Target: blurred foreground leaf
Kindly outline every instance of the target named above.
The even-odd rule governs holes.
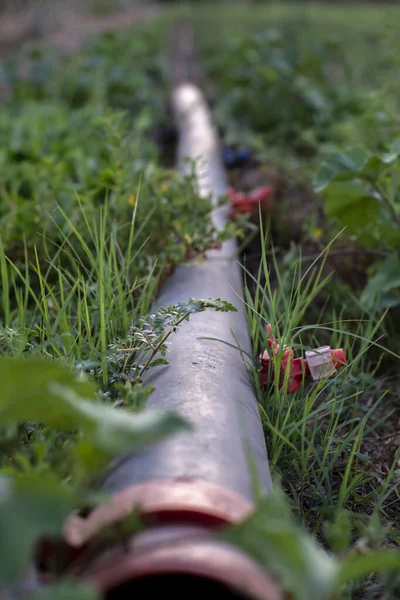
[[[231,528],[220,536],[225,540],[241,548],[274,576],[285,591],[290,593],[294,600],[329,600],[340,597],[341,590],[350,583],[364,579],[374,574],[400,573],[400,553],[396,551],[378,550],[364,554],[352,548],[343,553],[340,560],[327,552],[319,545],[310,534],[297,525],[284,493],[277,485],[266,497],[260,500],[254,513],[242,523]]]
[[[0,579],[7,583],[12,583],[23,576],[27,567],[36,541],[42,536],[55,536],[60,533],[65,519],[74,506],[75,498],[74,492],[54,479],[28,475],[23,475],[12,479],[4,476],[0,477]]]
[[[52,361],[36,359],[0,359],[0,378],[2,382],[2,390],[0,394],[0,421],[3,425],[14,422],[31,420],[44,423],[52,427],[64,430],[81,430],[96,449],[103,454],[110,455],[124,451],[132,451],[144,444],[154,442],[181,430],[188,430],[189,426],[181,417],[175,414],[156,411],[147,411],[137,414],[115,408],[94,400],[95,394],[95,386],[89,382],[76,380],[71,371]]]
[[[98,592],[90,586],[85,584],[78,584],[75,582],[70,582],[61,582],[48,588],[39,594],[34,596],[31,600],[100,600],[100,596]]]
[[[305,531],[296,526],[291,510],[283,493],[279,488],[276,488],[260,501],[254,514],[242,523],[232,528],[223,534],[223,539],[241,548],[247,553],[252,556],[271,573],[275,575],[285,590],[291,592],[296,600],[329,600],[336,585],[339,566],[336,559],[326,554]]]

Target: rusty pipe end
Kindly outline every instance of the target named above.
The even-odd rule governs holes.
[[[127,546],[113,554],[107,553],[102,556],[89,568],[84,577],[92,582],[106,600],[119,600],[126,597],[151,597],[160,591],[167,597],[173,596],[175,600],[185,599],[192,596],[193,592],[214,595],[220,599],[265,600],[282,600],[283,596],[275,581],[256,563],[240,550],[214,537],[210,531],[201,527],[185,525],[163,525],[143,532],[132,538]]]
[[[176,600],[181,596],[186,599],[191,592],[202,589],[205,593],[218,593],[219,600],[237,598],[252,600],[281,600],[283,596],[278,586],[264,569],[243,552],[218,538],[215,534],[223,527],[243,521],[253,510],[252,504],[230,490],[203,481],[179,479],[152,481],[132,486],[113,495],[109,503],[96,508],[85,518],[71,517],[65,528],[65,539],[71,548],[83,548],[106,527],[120,522],[135,510],[150,527],[87,561],[79,561],[69,569],[70,574],[92,582],[106,600],[116,600],[128,597],[150,596],[159,589],[172,594]]]
[[[212,528],[225,525],[238,523],[251,514],[253,507],[251,503],[232,491],[220,486],[208,482],[187,478],[177,478],[170,480],[154,480],[130,486],[112,495],[108,502],[99,506],[90,512],[88,516],[84,517],[72,515],[68,519],[64,528],[64,540],[72,548],[78,549],[94,538],[104,528],[121,522],[136,510],[144,521],[168,523],[173,522],[182,522],[195,524]]]

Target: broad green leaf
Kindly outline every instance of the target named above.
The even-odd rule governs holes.
[[[315,190],[319,193],[323,192],[333,182],[361,179],[369,182],[376,183],[383,173],[394,163],[399,160],[399,152],[391,151],[393,152],[381,156],[369,154],[366,150],[359,148],[354,148],[345,152],[333,154],[325,161],[317,174],[316,179],[314,184]]]
[[[52,360],[44,359],[22,359],[0,358],[0,379],[2,383],[0,393],[0,423],[33,420],[42,421],[55,427],[63,429],[74,429],[79,425],[75,419],[68,417],[69,407],[65,408],[59,400],[59,396],[51,390],[51,385],[55,382],[62,386],[67,386],[81,397],[91,401],[95,398],[96,388],[94,384],[87,380],[77,379],[70,370]]]
[[[356,236],[361,243],[368,247],[376,243],[379,239],[389,245],[394,245],[398,239],[398,227],[388,215],[381,201],[368,185],[361,181],[332,181],[322,193],[325,203],[325,212],[328,218],[337,220],[342,225],[347,228],[347,232]]]
[[[328,218],[334,218],[347,228],[348,232],[356,236],[363,245],[370,246],[380,241],[388,246],[395,246],[398,242],[398,226],[392,212],[396,211],[395,200],[397,194],[400,162],[398,147],[393,146],[391,152],[380,156],[369,153],[365,150],[354,148],[346,152],[338,153],[328,158],[319,171],[315,183],[315,188],[325,201],[325,211]]]
[[[399,154],[394,152],[393,153],[380,156],[375,155],[371,155],[359,171],[359,175],[360,177],[373,183],[377,183],[379,179],[387,170],[390,167],[399,160]]]
[[[30,560],[34,544],[42,535],[55,536],[60,533],[65,519],[74,507],[75,497],[73,492],[60,483],[52,479],[39,476],[24,475],[12,479],[4,476],[0,477],[0,579],[7,583],[11,583],[23,576]]]
[[[328,185],[333,180],[344,180],[353,179],[354,177],[366,163],[369,157],[369,155],[367,151],[361,148],[354,148],[345,152],[332,154],[323,164],[317,174],[314,183],[314,188],[317,193],[321,193]]]
[[[325,201],[325,211],[328,218],[337,219],[340,224],[347,228],[348,233],[355,235],[367,246],[375,242],[378,234],[377,226],[383,226],[380,222],[381,207],[378,199],[373,196],[368,194],[364,185],[358,184],[351,182],[336,182],[331,184],[324,190],[323,194]]]
[[[379,156],[375,155],[370,156],[363,166],[356,175],[373,183],[376,183],[381,175],[382,175],[383,171],[387,169],[388,164],[383,161]]]
[[[400,256],[395,253],[390,256],[381,264],[373,278],[369,281],[364,290],[361,297],[361,303],[368,308],[372,308],[378,299],[381,298],[380,305],[382,307],[392,306],[400,303]],[[387,292],[399,291],[396,303],[396,297],[390,296],[390,301],[388,304]]]
[[[53,383],[52,388],[53,393],[58,395],[59,401],[65,409],[65,413],[69,419],[87,435],[91,442],[100,451],[111,456],[120,452],[134,451],[143,445],[156,442],[177,432],[190,430],[190,425],[177,414],[154,410],[146,410],[141,413],[132,413],[100,403],[87,402],[79,397],[73,389]]]
[[[277,577],[287,592],[291,592],[296,600],[327,600],[331,598],[337,584],[338,565],[335,559],[324,552],[306,532],[297,527],[282,491],[276,487],[266,498],[262,499],[253,515],[240,524],[231,528],[222,534],[223,539],[241,548]]]
[[[3,425],[20,421],[38,421],[60,430],[82,430],[98,450],[110,455],[123,451],[132,451],[144,444],[157,441],[178,431],[189,429],[188,425],[179,415],[151,410],[139,414],[135,414],[89,399],[94,397],[94,387],[91,383],[77,381],[70,371],[49,360],[7,359],[0,359],[0,375],[3,386],[0,395],[0,421]]]
[[[326,213],[329,218],[337,218],[343,223],[342,212],[350,207],[351,209],[358,203],[369,203],[375,206],[375,210],[378,214],[380,210],[379,200],[371,195],[367,186],[361,183],[356,183],[349,181],[341,181],[339,182],[332,182],[324,191],[322,195],[325,201],[325,207]]]

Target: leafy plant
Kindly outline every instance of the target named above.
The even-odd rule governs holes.
[[[400,197],[399,188],[400,162],[400,145],[397,140],[392,146],[389,153],[377,155],[360,148],[354,148],[344,152],[337,153],[329,157],[322,166],[315,180],[315,190],[324,198],[326,215],[340,224],[363,245],[368,248],[380,249],[389,255],[385,260],[375,267],[373,275],[360,298],[364,306],[370,309],[378,303],[381,309],[400,304],[400,259],[399,255],[400,245]]]
[[[179,431],[187,430],[190,426],[179,416],[153,410],[137,414],[111,407],[95,397],[95,386],[90,382],[74,377],[70,370],[48,359],[0,359],[0,369],[3,385],[0,401],[1,426],[14,423],[35,423],[42,429],[45,425],[60,431],[77,432],[76,444],[70,443],[64,454],[72,453],[75,457],[74,469],[68,475],[68,484],[58,481],[52,472],[46,474],[36,473],[34,467],[21,475],[20,469],[3,468],[0,489],[0,518],[2,534],[0,542],[0,580],[11,582],[22,576],[34,548],[34,542],[42,535],[58,535],[66,517],[77,504],[87,499],[82,492],[89,476],[93,478],[97,471],[105,465],[107,460],[119,452],[132,451],[143,445],[157,441]]]
[[[111,349],[116,353],[108,358],[113,364],[113,371],[126,374],[126,378],[133,384],[140,382],[145,371],[152,367],[162,364],[167,365],[166,355],[168,347],[167,342],[172,333],[176,333],[183,322],[188,320],[190,315],[202,312],[207,309],[212,309],[218,312],[237,312],[236,308],[227,301],[218,300],[200,300],[192,299],[187,303],[182,302],[163,308],[159,308],[155,314],[142,318],[137,326],[131,327],[127,337],[112,344]]]
[[[390,338],[390,349],[398,347],[398,332],[393,331],[398,314],[393,310],[384,320],[377,295],[370,303],[354,292],[370,277],[372,281],[380,261],[390,260],[385,277],[374,282],[374,289],[392,285],[397,280],[398,227],[386,201],[373,196],[373,206],[386,213],[384,220],[374,211],[366,230],[362,204],[353,212],[351,202],[344,207],[338,194],[332,201],[333,216],[327,221],[309,183],[326,154],[351,146],[367,147],[378,157],[386,151],[388,141],[399,135],[399,38],[393,25],[399,17],[398,6],[363,6],[363,19],[359,19],[359,8],[348,3],[261,2],[249,9],[246,5],[222,3],[194,9],[200,48],[210,77],[209,85],[222,137],[227,142],[251,149],[257,161],[232,173],[234,186],[250,188],[264,182],[276,185],[276,215],[262,240],[246,249],[246,301],[255,357],[268,347],[266,324],[270,322],[280,344],[294,348],[299,357],[306,349],[326,345],[344,348],[349,364],[333,380],[314,383],[308,381],[294,394],[289,394],[276,378],[266,391],[260,389],[258,372],[254,372],[271,471],[280,474],[283,488],[291,500],[290,509],[326,550],[318,558],[301,538],[305,531],[293,531],[280,510],[284,502],[259,503],[259,516],[234,532],[232,539],[285,581],[289,597],[318,597],[317,593],[334,598],[396,598],[399,594],[398,554],[392,552],[385,558],[385,548],[397,549],[399,540],[398,498],[399,458],[396,440],[398,384],[398,351],[387,350],[384,340]],[[299,77],[306,80],[305,92],[318,92],[320,107],[307,103],[307,96],[298,86]],[[381,293],[381,309],[398,300],[397,290]],[[346,224],[340,218],[351,219],[356,233],[337,236]],[[372,230],[375,240],[358,239]],[[280,58],[285,62],[277,66],[272,62]],[[386,233],[376,235],[379,228]]]
[[[229,48],[219,53],[210,64],[210,75],[218,80],[218,102],[216,114],[222,125],[229,130],[236,119],[239,127],[252,130],[258,134],[266,134],[273,142],[288,143],[300,150],[306,146],[315,151],[318,143],[328,139],[332,124],[360,110],[360,99],[345,86],[340,87],[332,81],[326,66],[333,52],[332,45],[315,40],[304,40],[296,28],[288,24],[280,30],[268,29],[252,36],[236,39],[229,44]]]
[[[2,442],[4,449],[16,447],[28,437],[29,443],[27,447],[22,446],[16,455],[14,450],[14,460],[24,471],[34,470],[39,458],[49,457],[47,466],[40,465],[41,471],[51,471],[60,460],[63,473],[66,466],[70,469],[69,478],[80,477],[79,468],[82,462],[88,463],[94,472],[109,456],[126,449],[135,450],[136,445],[156,441],[157,437],[181,428],[183,424],[179,418],[161,414],[156,411],[127,415],[109,406],[109,397],[115,400],[115,407],[126,406],[136,411],[143,408],[152,388],[140,385],[142,377],[146,370],[159,364],[166,364],[167,340],[190,316],[208,309],[227,312],[237,310],[230,304],[221,300],[200,300],[192,299],[187,303],[182,302],[160,309],[154,314],[140,320],[131,330],[126,338],[110,345],[106,359],[107,368],[110,372],[110,387],[106,394],[96,393],[96,375],[102,375],[101,368],[104,361],[78,362],[70,370],[58,363],[44,358],[17,359],[13,358],[0,358],[0,373],[5,382],[0,402],[0,418],[3,430]],[[45,423],[51,427],[69,433],[68,438],[43,428],[36,423]],[[19,433],[13,426],[19,423],[26,423]],[[82,378],[76,381],[71,379],[74,370]],[[71,435],[75,430],[80,430],[84,436]],[[31,383],[29,387],[24,384],[27,378]],[[87,435],[92,442],[88,446]],[[78,464],[74,463],[77,454]]]
[[[140,446],[157,441],[177,432],[187,430],[190,425],[177,415],[150,410],[136,414],[106,405],[106,398],[96,400],[96,386],[84,377],[77,379],[70,370],[53,361],[46,359],[2,358],[0,362],[0,374],[3,384],[0,400],[0,419],[3,426],[28,422],[41,428],[45,425],[59,431],[77,432],[75,445],[70,437],[69,452],[75,456],[74,468],[69,474],[69,485],[58,482],[51,473],[44,476],[29,469],[22,475],[8,467],[2,469],[4,474],[0,482],[0,522],[2,533],[0,544],[0,580],[8,583],[13,582],[23,575],[38,538],[44,535],[54,536],[60,534],[65,518],[86,496],[80,497],[80,491],[89,475],[92,479],[105,462],[117,453],[136,450]],[[209,309],[225,312],[236,309],[228,303],[220,300],[191,300],[187,303],[182,303],[160,310],[134,329],[132,334],[145,360],[144,366],[131,362],[125,368],[134,367],[137,381],[145,370],[158,363],[157,354],[166,355],[166,341],[190,315]],[[132,349],[127,350],[132,358]]]
[[[69,431],[79,429],[90,437],[94,450],[107,456],[128,449],[134,451],[139,445],[153,441],[184,426],[180,418],[150,411],[139,415],[125,414],[100,402],[93,402],[96,388],[87,382],[79,381],[75,384],[70,378],[70,374],[56,363],[41,359],[26,361],[11,359],[0,359],[0,372],[5,382],[0,400],[0,417],[2,425],[18,422],[31,421],[41,422],[60,430]],[[29,388],[25,384],[26,378],[30,383]]]
[[[346,587],[352,582],[357,581],[374,573],[384,574],[389,572],[400,573],[400,553],[396,551],[378,550],[366,553],[348,547],[340,559],[322,549],[305,530],[297,525],[289,504],[277,482],[274,489],[264,498],[258,501],[255,512],[243,522],[221,534],[222,539],[236,545],[252,556],[269,572],[275,576],[279,585],[296,600],[307,600],[311,597],[315,600],[326,600],[342,597]]]
[[[31,559],[36,543],[42,535],[55,536],[61,532],[64,522],[68,515],[74,508],[74,504],[77,498],[72,490],[51,478],[24,475],[11,478],[3,475],[0,480],[0,522],[2,530],[0,545],[1,564],[0,569],[0,580],[8,584],[15,583],[23,577]]]

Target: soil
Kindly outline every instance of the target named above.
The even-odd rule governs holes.
[[[72,54],[80,50],[84,45],[89,37],[109,31],[123,30],[160,15],[160,9],[155,5],[149,2],[149,6],[108,15],[101,17],[82,16],[72,11],[65,11],[65,18],[62,18],[64,14],[59,15],[55,25],[50,23],[48,29],[38,28],[37,24],[30,14],[26,13],[18,15],[0,15],[0,63],[17,51],[30,51],[47,46],[54,48],[66,55]],[[19,76],[22,80],[29,71],[31,60],[28,53],[20,63]],[[10,90],[8,84],[4,83],[0,85],[0,102],[7,100]]]
[[[71,10],[63,11],[55,22],[49,22],[48,27],[44,25],[40,26],[28,11],[17,15],[0,15],[0,56],[4,58],[18,48],[34,49],[39,45],[51,45],[66,53],[75,52],[81,48],[88,36],[102,33],[107,31],[124,29],[158,15],[161,10],[150,2],[145,7],[109,14],[101,17],[83,16]]]

